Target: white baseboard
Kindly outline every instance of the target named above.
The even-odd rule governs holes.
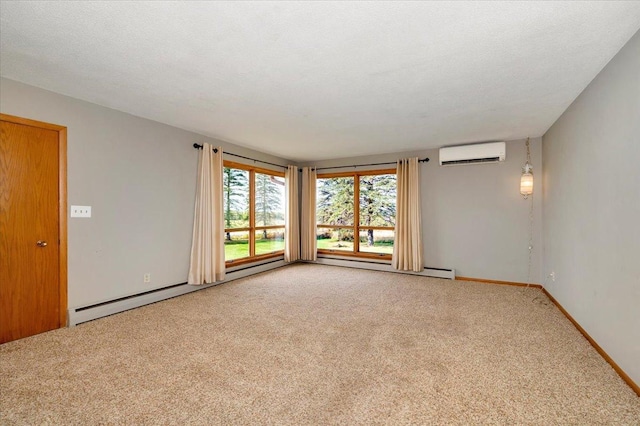
[[[439,268],[433,268],[425,267],[423,272],[401,271],[394,269],[387,261],[367,260],[356,260],[324,255],[318,257],[317,261],[309,263],[315,263],[329,265],[355,268],[389,272],[415,275],[449,279],[455,279],[455,269]]]
[[[116,299],[111,301],[102,302],[82,307],[68,308],[68,326],[72,327],[82,323],[118,313],[153,303],[225,283],[241,278],[281,267],[287,264],[281,259],[272,259],[261,263],[248,266],[247,265],[239,266],[227,269],[225,276],[225,280],[211,284],[199,286],[189,285],[184,283],[156,290],[149,291],[138,295],[133,295]]]
[[[241,265],[227,269],[225,280],[217,283],[199,286],[194,286],[184,283],[125,297],[86,306],[68,308],[68,326],[72,327],[82,323],[171,298],[207,288],[259,273],[282,267],[288,264],[281,258],[277,258],[250,265]],[[355,260],[325,255],[310,263],[314,263],[364,269],[450,279],[455,279],[455,270],[442,268],[425,268],[423,272],[419,273],[408,271],[400,271],[393,269],[388,262],[374,260],[368,261]]]

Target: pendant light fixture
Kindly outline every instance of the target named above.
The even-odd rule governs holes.
[[[533,174],[532,172],[533,168],[531,164],[529,138],[527,138],[526,143],[527,152],[526,157],[526,162],[522,170],[521,180],[520,185],[520,192],[526,200],[533,192]]]

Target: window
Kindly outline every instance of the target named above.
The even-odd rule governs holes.
[[[390,258],[393,251],[396,204],[396,170],[387,170],[318,175],[317,183],[317,245],[319,253],[337,253],[357,256]]]
[[[285,199],[284,192],[284,174],[279,172],[257,168],[236,163],[225,161],[223,176],[225,235],[225,259],[228,264],[236,264],[261,258],[276,256],[282,254],[284,250]]]

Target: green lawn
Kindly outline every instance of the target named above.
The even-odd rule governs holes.
[[[339,241],[332,239],[317,239],[317,249],[334,250],[339,250],[353,252],[353,242],[345,241]],[[367,246],[365,242],[360,242],[360,252],[391,254],[393,253],[393,243],[385,241],[375,241],[372,247]]]
[[[241,258],[249,256],[249,247],[248,240],[234,240],[230,241],[225,241],[225,258],[227,261]],[[271,253],[272,252],[284,250],[284,241],[282,240],[256,239],[256,255]]]
[[[225,259],[228,261],[243,258],[249,256],[249,249],[248,240],[234,240],[230,241],[225,241]],[[256,255],[265,254],[284,250],[284,240],[256,239]],[[331,239],[317,239],[317,249],[346,251],[353,252],[353,242],[345,241],[339,241]],[[376,241],[372,247],[368,247],[365,242],[361,242],[360,249],[361,252],[388,254],[393,254],[393,246],[392,242],[386,241]]]
[[[317,249],[334,250],[353,251],[353,242],[347,241],[340,241],[332,239],[317,239]]]

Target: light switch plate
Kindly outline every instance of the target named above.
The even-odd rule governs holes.
[[[71,208],[71,212],[70,216],[73,217],[86,218],[90,218],[91,216],[91,206],[82,206],[72,205]]]

